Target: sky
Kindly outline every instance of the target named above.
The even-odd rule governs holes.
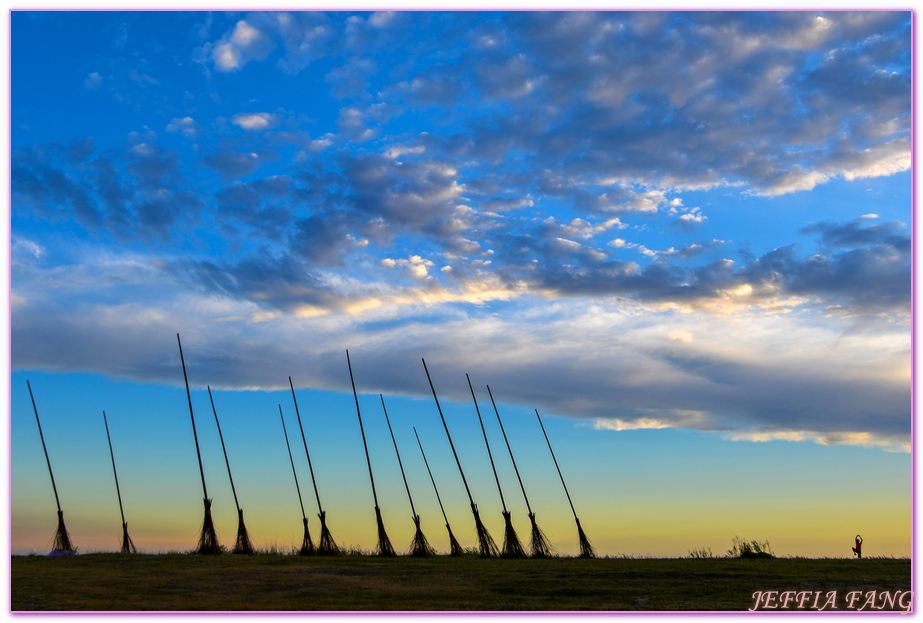
[[[476,544],[468,500],[423,369],[425,359],[474,498],[494,539],[502,540],[502,505],[465,375],[470,375],[504,497],[520,536],[528,535],[527,509],[486,388],[492,391],[536,519],[562,554],[577,554],[575,521],[534,411],[540,411],[580,522],[601,555],[684,556],[694,547],[723,554],[735,536],[769,541],[778,555],[845,557],[859,532],[867,555],[909,556],[911,547],[911,28],[909,12],[109,12],[12,12],[11,18],[10,410],[11,548],[14,553],[46,552],[56,526],[55,501],[26,383],[30,381],[68,527],[80,551],[117,551],[121,522],[102,414],[106,410],[129,532],[143,552],[192,550],[202,518],[202,488],[175,335],[181,334],[204,473],[221,542],[232,547],[237,516],[207,388],[211,388],[240,504],[257,547],[288,550],[301,540],[301,510],[279,416],[284,420],[312,535],[318,535],[317,505],[304,451],[307,445],[329,527],[340,545],[371,551],[376,539],[374,504],[346,360],[349,351],[384,523],[398,551],[406,551],[413,534],[410,507],[381,407],[383,395],[422,528],[438,551],[448,551],[444,522],[413,433],[418,431],[453,530],[465,548]],[[288,377],[292,377],[306,439],[299,432]]]

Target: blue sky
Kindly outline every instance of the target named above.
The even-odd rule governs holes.
[[[357,522],[341,528],[345,541],[371,548],[375,527],[360,521],[372,508],[344,357],[349,348],[375,463],[394,507],[406,503],[376,395],[385,394],[403,453],[413,454],[412,426],[429,436],[440,464],[447,450],[419,359],[425,358],[466,450],[485,507],[498,502],[464,377],[469,372],[480,397],[489,383],[542,496],[562,550],[575,547],[532,409],[540,409],[559,441],[582,521],[604,552],[682,555],[693,546],[726,547],[735,534],[781,543],[794,554],[839,555],[856,531],[880,534],[881,553],[907,555],[910,547],[910,16],[908,12],[588,13],[296,13],[103,13],[19,12],[12,13],[11,410],[14,550],[41,550],[53,531],[54,513],[24,379],[33,383],[54,464],[73,479],[72,509],[89,543],[104,550],[110,486],[100,454],[101,412],[106,408],[114,438],[123,436],[126,471],[142,480],[160,514],[138,529],[157,547],[183,549],[183,518],[188,516],[190,547],[198,520],[197,477],[175,336],[182,337],[199,427],[214,426],[204,387],[212,386],[232,460],[237,445],[240,479],[266,482],[254,523],[287,546],[301,527],[274,528],[293,500],[276,407],[293,416],[287,384],[292,375],[317,440],[316,471],[329,477],[330,514]],[[858,517],[847,492],[857,483],[889,482],[875,508]],[[224,483],[223,462],[207,427],[208,481]],[[696,515],[685,528],[656,522],[673,512]],[[446,488],[461,486],[453,464],[439,467]],[[791,480],[807,472],[824,484],[794,487]],[[503,494],[516,495],[516,477],[507,469]],[[441,525],[433,500],[426,503],[433,531]],[[763,483],[758,496],[738,474]]]

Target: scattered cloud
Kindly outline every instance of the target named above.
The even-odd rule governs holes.
[[[275,47],[274,38],[266,32],[252,25],[246,20],[239,20],[231,31],[224,35],[221,40],[210,46],[210,57],[214,64],[215,69],[222,72],[230,72],[239,70],[251,60],[264,60]]]
[[[90,90],[94,90],[99,88],[102,83],[103,79],[101,75],[97,72],[91,72],[88,76],[84,81],[84,85],[86,89]]]
[[[271,129],[280,123],[280,119],[278,115],[270,113],[240,113],[231,117],[231,122],[246,130],[254,131]]]
[[[267,163],[277,159],[277,155],[268,151],[252,152],[224,152],[211,155],[202,159],[203,164],[216,172],[224,179],[230,179],[243,177],[252,173]]]
[[[164,128],[169,132],[181,132],[185,136],[193,139],[201,133],[205,129],[188,116],[181,118],[173,118],[171,122]]]
[[[748,441],[799,440],[906,449],[912,238],[901,214],[880,189],[906,176],[911,164],[909,13],[758,12],[754,13],[400,13],[259,12],[209,16],[188,30],[199,49],[186,51],[204,70],[205,91],[154,62],[150,49],[133,64],[86,64],[83,89],[109,92],[132,117],[128,138],[101,145],[97,136],[27,146],[19,135],[11,152],[14,365],[90,370],[160,382],[165,354],[153,343],[179,321],[193,327],[217,355],[207,364],[232,382],[274,387],[282,367],[303,366],[309,384],[338,388],[343,380],[323,359],[347,340],[361,341],[368,362],[382,370],[370,385],[415,394],[427,389],[393,362],[426,356],[447,377],[469,366],[505,386],[508,397],[615,431],[682,426]],[[784,197],[881,177],[843,217],[793,216]],[[308,104],[296,111],[260,87],[266,77],[310,86]],[[778,229],[755,226],[743,207],[755,202],[786,223]],[[124,332],[123,352],[93,348],[112,327]],[[89,237],[105,254],[60,249]],[[127,27],[114,34],[127,55],[133,50]],[[307,339],[317,346],[310,357],[293,346]],[[138,129],[153,109],[163,116]],[[249,79],[243,96],[230,87]],[[741,225],[728,222],[737,207]]]

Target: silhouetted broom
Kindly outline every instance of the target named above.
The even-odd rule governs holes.
[[[103,411],[104,421],[113,469],[122,522],[123,532],[121,543],[121,553],[136,553],[137,550],[128,533],[127,526],[124,515],[119,486],[113,452],[105,411]]]
[[[326,514],[322,507],[307,445],[293,386],[291,378],[289,376],[290,386],[296,411],[296,416],[298,421],[309,466],[310,472],[319,510],[318,516],[321,523],[321,532],[316,553],[319,555],[339,555],[340,551],[333,538],[326,524]]]
[[[470,381],[470,377],[466,374],[466,376],[474,403],[484,438],[492,468],[498,488],[503,508],[502,514],[505,522],[505,530],[503,546],[501,552],[501,556],[505,558],[525,558],[526,554],[512,524],[511,515],[506,506],[504,497],[490,449],[485,427],[483,422],[472,386]]]
[[[71,542],[65,525],[57,491],[46,446],[44,440],[37,410],[29,381],[27,379],[27,384],[32,402],[40,435],[40,437],[51,479],[57,507],[57,515],[58,519],[57,528],[52,543],[52,550],[50,555],[68,555],[76,553],[76,549]]]
[[[413,429],[416,437],[428,472],[430,477],[443,515],[446,522],[446,526],[450,541],[450,556],[460,556],[464,554],[464,550],[459,544],[452,531],[439,495],[434,478],[428,465],[428,463],[415,427]]]
[[[421,529],[419,516],[416,514],[412,498],[402,464],[399,452],[383,399],[383,396],[380,394],[382,405],[399,464],[411,507],[413,519],[415,526],[415,533],[411,543],[410,554],[415,557],[429,557],[434,555],[435,551],[428,542]]]
[[[177,337],[187,396],[200,472],[201,480],[203,487],[204,518],[197,545],[196,552],[201,555],[212,555],[221,554],[222,552],[215,529],[211,513],[211,499],[208,498],[201,457],[197,436],[187,374],[185,367],[179,333]]]
[[[553,555],[554,551],[546,536],[537,525],[534,514],[529,503],[513,454],[489,386],[487,386],[488,392],[498,420],[505,442],[525,499],[532,528],[530,544],[531,556],[534,558],[544,558]]]
[[[397,555],[386,532],[377,499],[377,493],[375,487],[368,449],[360,412],[357,394],[354,382],[348,350],[346,352],[351,383],[354,395],[363,443],[366,455],[375,506],[376,520],[377,518],[378,542],[377,547],[378,555],[382,557],[392,557]]]
[[[295,468],[282,412],[281,405],[279,405],[280,417],[282,420],[283,430],[289,455],[296,487],[303,516],[304,534],[302,544],[298,554],[304,556],[316,554],[314,545],[311,539],[305,511]]]
[[[207,386],[210,401],[217,426],[231,486],[239,521],[236,541],[232,553],[237,554],[250,555],[254,555],[254,549],[244,522],[242,509],[239,505],[232,477],[227,454],[220,425],[209,386]]]
[[[552,449],[551,445],[537,409],[535,411],[553,459],[566,494],[574,515],[578,530],[578,534],[580,549],[580,558],[594,558],[596,555],[595,551],[585,534],[581,526],[570,497],[564,480]]]
[[[429,374],[425,364],[425,360],[423,360],[424,368],[446,433],[464,484],[468,495],[472,511],[475,521],[479,547],[479,552],[481,557],[495,557],[499,555],[498,548],[480,518],[477,506],[474,502],[469,489],[442,412]]]

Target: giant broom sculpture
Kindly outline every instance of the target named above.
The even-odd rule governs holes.
[[[51,479],[57,507],[58,522],[56,531],[53,539],[51,555],[67,555],[76,553],[76,549],[72,544],[65,526],[63,516],[49,459],[42,432],[37,410],[29,381],[27,379],[27,384],[32,402],[43,448]]]
[[[569,502],[573,512],[578,530],[578,534],[580,549],[580,558],[595,558],[596,554],[594,549],[585,534],[581,526],[570,497],[564,480],[552,449],[551,445],[537,409],[535,411],[550,451]]]
[[[525,558],[526,554],[512,524],[511,515],[506,506],[504,497],[490,449],[485,427],[479,409],[470,379],[466,373],[466,376],[475,406],[487,449],[492,469],[494,474],[503,508],[502,514],[505,522],[505,530],[503,546],[501,552],[501,556],[505,558]]]
[[[189,387],[179,335],[177,332],[177,338],[179,349],[192,425],[203,491],[204,511],[204,519],[196,551],[200,555],[213,555],[222,553],[214,526],[211,513],[211,506],[212,500],[208,498],[201,457],[197,436]]]
[[[452,531],[449,523],[433,476],[430,469],[417,432],[414,426],[413,429],[416,437],[428,472],[430,477],[443,515],[446,522],[446,526],[450,541],[450,556],[460,556],[464,554],[464,551],[455,537]]]
[[[305,556],[315,554],[316,552],[314,545],[311,539],[305,511],[295,468],[282,412],[281,405],[279,405],[280,417],[282,421],[283,430],[289,455],[296,487],[303,516],[304,533],[302,545],[299,551],[299,555]]]
[[[523,484],[507,437],[489,386],[487,386],[488,391],[512,462],[526,503],[530,520],[532,527],[530,544],[531,556],[534,558],[544,558],[553,555],[554,551],[547,538],[537,524],[535,519],[535,515],[532,510]]]
[[[397,556],[386,532],[377,499],[377,494],[374,481],[366,439],[364,432],[364,428],[362,423],[357,394],[354,382],[349,355],[347,349],[346,353],[351,382],[354,395],[363,443],[366,455],[372,490],[375,503],[375,510],[377,522],[378,538],[378,542],[377,546],[378,556],[385,557],[392,557]]]
[[[296,411],[296,415],[301,433],[317,502],[319,512],[318,516],[321,523],[321,532],[316,553],[319,555],[339,555],[340,551],[333,538],[326,524],[326,514],[322,507],[307,445],[293,386],[291,377],[289,377],[291,391]]]
[[[232,553],[236,554],[253,555],[254,549],[244,522],[243,516],[243,512],[239,504],[231,472],[221,429],[209,385],[207,387],[210,401],[218,430],[224,456],[234,499],[238,514],[238,528],[236,541]]]
[[[380,393],[380,398],[399,464],[413,515],[413,521],[415,525],[415,533],[411,545],[411,556],[418,557],[429,557],[434,555],[435,551],[428,542],[425,536],[422,532],[420,524],[420,517],[416,514],[415,509],[401,460],[399,452],[383,399],[383,397]]]
[[[127,526],[125,519],[120,492],[113,452],[105,411],[103,411],[104,421],[113,469],[117,491],[117,494],[122,522],[123,530],[120,553],[136,553],[137,550],[128,533]]]
[[[470,504],[475,521],[478,538],[480,556],[485,558],[488,557],[495,557],[499,555],[498,549],[494,541],[480,519],[477,506],[474,502],[472,497],[449,432],[429,374],[425,364],[425,360],[423,360],[424,368],[446,433],[465,487],[468,495]]]

